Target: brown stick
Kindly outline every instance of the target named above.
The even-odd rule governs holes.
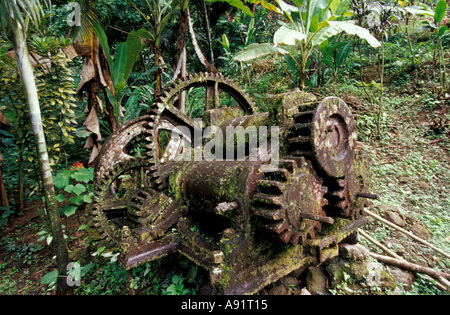
[[[358,233],[359,233],[365,238],[375,245],[382,249],[383,251],[387,253],[391,256],[397,259],[402,260],[403,260],[402,258],[382,244],[374,239],[370,235],[360,228],[359,230],[358,228]]]
[[[394,258],[370,252],[370,256],[382,262],[389,264],[394,265],[403,269],[406,269],[415,272],[426,274],[438,280],[447,286],[448,290],[450,290],[450,282],[448,281],[450,278],[450,274],[449,274],[430,268],[415,264]]]
[[[447,253],[433,245],[426,241],[407,231],[398,226],[391,222],[377,215],[372,212],[365,209],[364,208],[364,212],[369,215],[382,222],[397,230],[406,235],[421,243],[425,245],[448,258],[450,258],[450,254]]]
[[[372,243],[377,246],[385,252],[391,256],[401,261],[403,261],[407,262],[406,260],[399,256],[395,253],[379,242],[374,239],[367,233],[363,230],[358,228],[358,232],[364,237]],[[446,291],[447,291],[447,287],[443,284],[437,280],[436,285],[439,289]],[[432,280],[432,279],[433,278],[428,275],[424,275],[427,279]]]

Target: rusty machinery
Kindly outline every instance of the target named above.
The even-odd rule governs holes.
[[[354,121],[348,106],[340,99],[333,97],[317,100],[313,95],[296,90],[272,97],[270,107],[266,113],[257,113],[254,103],[247,93],[228,79],[220,75],[201,73],[175,82],[158,98],[148,113],[123,125],[106,140],[98,157],[94,176],[96,198],[92,211],[94,223],[102,235],[122,250],[118,260],[128,269],[177,251],[208,271],[210,276],[210,294],[252,294],[296,269],[320,264],[329,258],[337,255],[339,243],[368,221],[362,214],[368,194],[368,170],[357,141]],[[208,143],[205,139],[196,142],[194,134],[201,134],[209,125],[224,129],[228,126],[279,126],[279,134],[277,167],[270,167],[268,158],[245,159],[230,161],[215,159],[180,158],[185,157]],[[201,125],[191,118],[193,105],[185,103],[185,95],[194,93],[206,100],[194,110],[202,119]]]

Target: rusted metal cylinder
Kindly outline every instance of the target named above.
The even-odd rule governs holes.
[[[206,211],[212,213],[227,215],[232,211],[217,212],[215,209],[219,204],[237,202],[240,207],[232,207],[231,211],[241,207],[245,208],[237,211],[248,211],[248,207],[256,187],[257,180],[262,176],[258,170],[262,162],[236,161],[201,161],[199,162],[192,162],[189,168],[185,171],[183,183],[183,192],[185,200],[188,202],[191,209]]]

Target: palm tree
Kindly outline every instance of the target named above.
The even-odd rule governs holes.
[[[37,148],[41,173],[43,192],[47,214],[53,236],[53,244],[57,262],[58,275],[57,288],[63,290],[67,288],[67,283],[66,279],[67,273],[66,269],[68,262],[68,251],[64,237],[53,182],[43,127],[37,89],[26,41],[27,37],[27,30],[30,22],[38,26],[43,10],[39,0],[0,0],[0,20],[2,29],[5,31],[12,43],[15,52],[18,68],[22,79],[31,117],[31,122]]]

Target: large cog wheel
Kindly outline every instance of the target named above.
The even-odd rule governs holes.
[[[332,222],[323,210],[323,206],[327,205],[327,201],[323,196],[327,191],[326,187],[322,186],[320,181],[304,158],[294,160],[280,161],[280,167],[275,170],[265,171],[263,178],[257,182],[257,189],[252,201],[252,212],[256,216],[258,224],[264,229],[269,231],[279,240],[283,243],[295,246],[299,243],[305,245],[308,239],[315,239],[315,229],[321,230],[321,222]]]
[[[183,93],[187,93],[192,88],[202,87],[205,88],[205,104],[204,111],[225,106],[236,105],[242,109],[244,115],[248,115],[256,112],[256,108],[254,102],[245,90],[244,90],[237,84],[221,74],[207,73],[196,73],[185,78],[179,79],[174,82],[163,91],[155,103],[159,107],[174,106],[182,112],[186,114],[190,114],[190,111],[186,107],[186,105],[182,99]],[[223,101],[222,97],[224,94],[230,96],[232,101]],[[227,103],[226,105],[222,103]]]
[[[256,108],[252,99],[244,90],[231,80],[219,74],[205,73],[199,73],[177,80],[167,87],[155,101],[153,110],[159,113],[152,125],[152,139],[147,146],[152,167],[152,185],[159,190],[164,190],[167,186],[164,166],[173,161],[192,158],[192,149],[195,145],[194,137],[196,130],[201,135],[203,130],[207,125],[197,125],[191,117],[194,113],[185,106],[186,99],[184,95],[197,88],[204,89],[201,95],[206,97],[203,112],[229,109],[228,105],[233,106],[234,112],[224,111],[225,115],[235,115],[240,116],[256,113]]]
[[[130,203],[132,193],[157,200],[165,197],[154,189],[164,191],[167,187],[165,180],[166,170],[165,166],[170,166],[170,162],[182,159],[185,154],[190,154],[190,150],[193,146],[195,130],[205,126],[195,126],[194,121],[181,106],[181,96],[192,88],[205,87],[207,100],[205,110],[225,107],[221,103],[221,97],[224,93],[230,96],[235,106],[244,114],[252,114],[255,110],[254,103],[245,91],[230,80],[218,74],[200,73],[178,80],[165,89],[147,114],[127,122],[112,134],[105,142],[98,156],[94,174],[94,181],[96,188],[96,196],[93,206],[94,221],[102,235],[114,243],[118,243],[121,237],[121,227],[126,226],[140,235],[141,239],[154,236],[151,231],[146,237],[141,231],[150,225],[157,226],[157,217],[155,213],[147,213],[144,219],[139,219],[137,213],[143,214],[150,204],[142,200],[134,204]],[[128,191],[123,195],[117,196],[117,190],[126,184]],[[172,221],[167,219],[168,225]]]
[[[122,237],[122,229],[127,226],[134,237],[141,243],[163,236],[166,231],[178,221],[182,214],[182,209],[171,198],[148,187],[148,184],[143,182],[142,166],[139,161],[127,161],[115,165],[113,170],[104,175],[102,183],[95,188],[96,200],[92,210],[94,224],[98,229],[101,235],[115,245],[119,245]]]
[[[147,153],[147,148],[145,145],[145,139],[152,135],[152,123],[156,117],[155,113],[142,116],[134,119],[126,123],[119,128],[107,138],[100,151],[96,161],[94,176],[94,182],[96,185],[100,185],[103,178],[109,171],[114,170],[114,166],[125,163],[129,161],[138,161],[143,165],[148,162]]]

